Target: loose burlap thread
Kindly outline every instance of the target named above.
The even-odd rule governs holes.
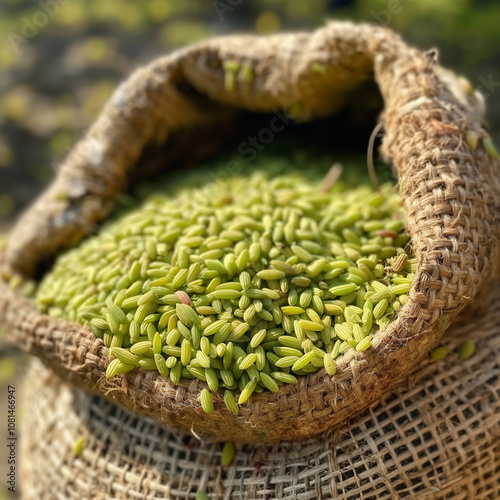
[[[449,330],[443,339],[450,353],[443,361],[424,363],[391,394],[372,407],[343,434],[325,434],[314,439],[285,442],[275,446],[238,445],[234,462],[228,467],[220,467],[222,444],[201,442],[191,435],[163,428],[147,417],[138,415],[101,398],[67,386],[37,361],[26,378],[24,400],[26,411],[22,431],[22,482],[26,499],[154,499],[185,500],[194,498],[197,490],[205,491],[212,500],[274,500],[287,498],[299,500],[385,500],[414,499],[495,500],[500,498],[500,289],[496,290],[494,301],[486,312],[463,319]],[[458,358],[458,350],[464,339],[474,339],[478,348],[474,356],[464,362]],[[85,443],[81,454],[75,457],[73,453],[74,442],[83,437]]]
[[[486,301],[498,268],[499,162],[492,160],[481,146],[474,149],[466,142],[466,131],[474,131],[481,140],[485,135],[475,105],[456,79],[438,66],[435,52],[422,53],[405,45],[398,36],[384,28],[333,22],[318,31],[261,38],[240,35],[204,42],[161,59],[140,70],[119,87],[88,134],[74,147],[49,190],[31,207],[10,235],[4,258],[4,276],[14,270],[28,276],[46,259],[78,241],[111,211],[116,194],[122,190],[146,145],[167,142],[175,152],[175,134],[184,131],[188,136],[201,125],[212,125],[216,137],[218,124],[237,123],[240,110],[270,112],[276,108],[295,108],[297,120],[312,120],[334,114],[366,80],[375,79],[384,100],[382,116],[385,132],[381,151],[397,170],[403,202],[408,212],[407,228],[419,266],[407,303],[387,328],[373,336],[373,349],[362,353],[351,350],[339,359],[337,375],[329,377],[324,370],[303,378],[296,384],[281,387],[279,393],[257,393],[236,417],[225,408],[221,391],[214,396],[215,412],[208,418],[197,400],[205,384],[198,381],[183,381],[176,386],[156,373],[138,370],[107,381],[105,373],[109,352],[88,328],[40,315],[31,303],[0,285],[0,319],[15,342],[41,359],[68,382],[94,392],[169,426],[176,426],[210,439],[228,438],[245,442],[266,442],[312,436],[344,424],[371,405],[420,362],[453,319],[481,290],[481,305]],[[233,88],[228,88],[224,61],[249,67],[254,75],[250,82],[235,76]]]

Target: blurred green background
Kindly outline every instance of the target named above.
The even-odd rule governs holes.
[[[280,30],[310,29],[323,25],[328,18],[350,19],[380,24],[401,32],[407,40],[423,49],[439,47],[443,64],[468,77],[474,87],[480,87],[486,97],[490,124],[498,144],[500,136],[500,2],[495,0],[321,0],[157,0],[2,0],[0,4],[0,72],[0,217],[4,231],[12,220],[49,181],[72,143],[98,115],[102,105],[118,83],[136,67],[180,46],[216,35],[237,31],[271,33]]]
[[[237,31],[266,34],[282,30],[312,29],[323,24],[329,19],[349,19],[383,25],[402,33],[406,40],[423,49],[439,47],[441,62],[469,79],[473,86],[481,89],[486,99],[489,126],[496,143],[500,144],[500,2],[495,0],[154,0],[0,0],[0,233],[7,231],[16,216],[48,183],[71,145],[98,115],[103,104],[118,83],[136,67],[178,47],[213,36]],[[19,354],[0,339],[0,386],[4,395],[6,383],[19,378],[23,363]],[[1,398],[0,409],[5,416],[5,398]],[[7,492],[0,487],[0,500],[7,497]]]

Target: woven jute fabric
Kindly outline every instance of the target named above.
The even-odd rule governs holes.
[[[137,415],[102,398],[65,385],[37,361],[26,378],[24,400],[25,419],[21,431],[23,441],[20,458],[23,464],[21,480],[26,499],[158,499],[185,500],[194,498],[197,490],[205,491],[211,499],[237,500],[308,499],[384,500],[413,499],[495,500],[500,498],[500,288],[488,311],[461,321],[448,330],[443,340],[449,351],[448,358],[438,362],[426,361],[392,393],[370,409],[343,434],[326,434],[314,439],[283,442],[279,445],[238,445],[234,462],[228,467],[220,467],[222,444],[201,442],[191,435],[163,428],[147,417]],[[463,341],[473,338],[478,348],[474,356],[465,361],[459,359],[458,350]],[[84,438],[83,452],[75,458],[72,447],[79,438]]]
[[[215,413],[209,417],[202,411],[198,397],[205,383],[185,380],[176,386],[155,373],[138,370],[108,381],[105,376],[109,350],[85,327],[40,315],[30,301],[24,300],[0,285],[0,319],[15,342],[36,355],[69,382],[106,397],[169,426],[177,426],[214,440],[225,437],[244,442],[265,442],[313,436],[344,424],[376,401],[423,359],[453,319],[467,304],[486,303],[498,265],[500,179],[497,174],[500,162],[490,158],[480,143],[488,135],[482,127],[476,99],[452,74],[439,67],[435,50],[425,53],[406,46],[396,34],[379,27],[333,22],[312,33],[284,34],[266,38],[239,35],[213,40],[171,54],[134,73],[113,95],[95,124],[70,153],[52,186],[28,211],[10,235],[5,252],[3,272],[6,277],[13,270],[30,276],[41,262],[78,241],[111,211],[116,194],[126,187],[128,175],[137,167],[141,152],[153,144],[166,143],[175,153],[176,135],[182,131],[196,144],[198,127],[212,125],[214,139],[225,124],[237,124],[244,111],[264,112],[292,108],[297,120],[313,120],[333,114],[370,80],[377,82],[385,104],[380,118],[385,130],[381,153],[395,167],[408,217],[407,227],[419,265],[408,301],[388,327],[373,337],[373,349],[362,353],[350,350],[339,360],[337,374],[330,378],[324,370],[301,378],[300,382],[282,387],[277,395],[268,391],[255,395],[236,417],[226,409],[221,391],[214,396]],[[465,139],[467,131],[474,131],[481,140],[474,150]],[[228,76],[227,61],[246,70]]]

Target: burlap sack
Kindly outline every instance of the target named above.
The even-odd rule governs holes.
[[[327,434],[305,441],[286,442],[273,446],[238,445],[235,459],[230,467],[220,467],[221,444],[208,444],[190,435],[163,428],[150,419],[133,413],[101,398],[63,384],[38,362],[26,378],[24,401],[26,416],[21,430],[23,441],[20,458],[23,464],[21,480],[27,500],[86,499],[157,499],[182,500],[193,499],[198,488],[215,500],[270,500],[286,498],[300,500],[389,500],[410,499],[497,500],[500,496],[500,288],[488,312],[467,319],[452,327],[443,339],[450,352],[447,358],[439,362],[425,362],[399,386],[396,391],[371,408],[342,435]],[[466,362],[458,358],[459,345],[467,338],[473,338],[477,345],[476,354]],[[74,444],[82,436],[85,442],[82,453],[76,458],[73,453]]]
[[[424,53],[406,46],[396,34],[378,27],[335,22],[314,32],[259,38],[240,35],[212,40],[169,55],[136,72],[112,96],[99,119],[67,158],[52,186],[30,209],[12,232],[5,252],[4,276],[14,270],[30,276],[40,263],[67,246],[76,243],[110,212],[116,194],[127,186],[127,176],[139,167],[141,153],[156,144],[168,143],[160,158],[178,159],[197,142],[200,129],[206,142],[217,141],[221,128],[244,120],[248,111],[270,112],[276,108],[293,108],[298,120],[312,120],[331,115],[361,90],[364,82],[375,79],[385,103],[381,117],[385,130],[382,151],[398,172],[403,201],[408,213],[408,230],[418,262],[418,271],[406,305],[387,328],[373,337],[373,348],[365,352],[349,352],[340,359],[336,376],[330,377],[323,371],[302,378],[298,384],[283,386],[277,394],[266,392],[257,395],[235,416],[226,409],[221,393],[214,395],[215,413],[208,418],[197,400],[204,383],[185,380],[175,387],[156,373],[138,370],[111,380],[104,378],[109,351],[86,327],[42,316],[29,302],[8,291],[4,285],[0,290],[0,318],[14,342],[36,355],[70,383],[102,395],[167,425],[180,427],[210,439],[226,438],[247,442],[265,442],[311,436],[343,424],[371,405],[421,361],[431,347],[435,345],[454,316],[481,291],[488,295],[498,259],[499,161],[491,158],[481,144],[485,136],[473,99],[452,75],[439,68],[435,51]],[[480,137],[478,147],[466,140],[468,130]]]

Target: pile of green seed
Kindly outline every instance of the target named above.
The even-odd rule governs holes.
[[[181,379],[198,378],[208,385],[200,394],[200,403],[207,413],[213,412],[212,392],[225,387],[225,404],[233,412],[255,392],[279,390],[279,385],[297,382],[296,378],[325,368],[330,376],[336,373],[336,359],[351,349],[362,351],[370,348],[373,332],[386,326],[406,301],[417,263],[408,253],[404,222],[405,216],[399,197],[389,183],[377,191],[367,185],[345,190],[336,185],[326,193],[319,182],[310,182],[302,174],[292,172],[271,178],[259,171],[249,177],[239,176],[207,184],[201,188],[184,188],[171,197],[164,193],[149,197],[136,209],[106,224],[99,233],[60,257],[37,291],[37,303],[43,312],[87,325],[110,349],[109,377],[138,368],[157,371],[177,385]]]

